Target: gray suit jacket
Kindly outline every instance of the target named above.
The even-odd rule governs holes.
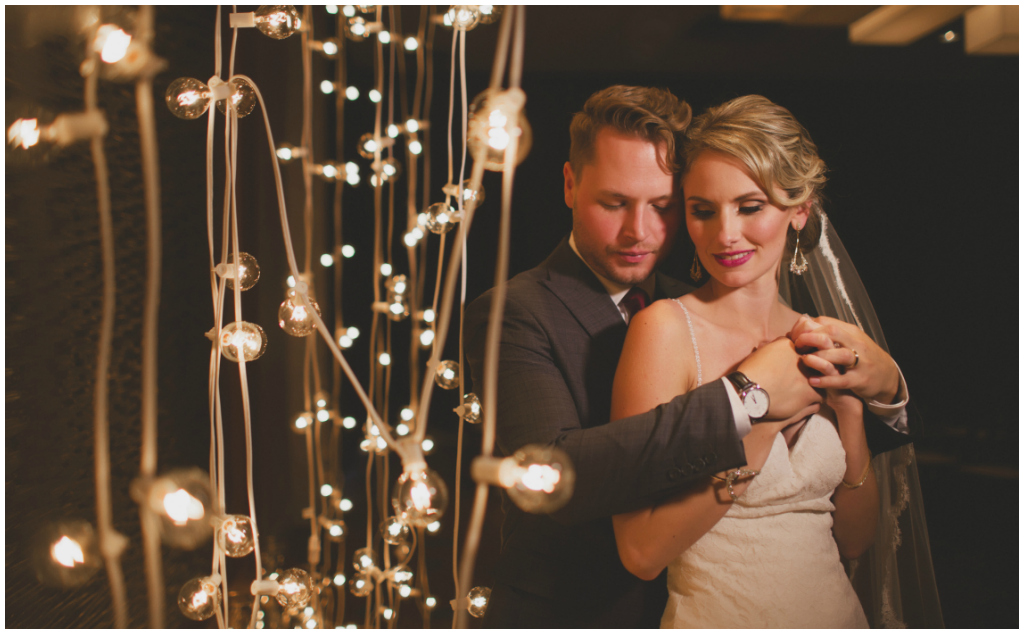
[[[565,507],[550,515],[525,514],[503,495],[502,549],[495,575],[495,584],[484,625],[502,627],[637,627],[657,625],[665,600],[665,578],[646,583],[626,572],[618,557],[610,516],[659,503],[714,473],[745,464],[745,456],[733,422],[728,396],[721,382],[712,382],[642,415],[609,423],[611,387],[627,328],[601,283],[564,240],[540,266],[510,279],[500,344],[497,443],[499,452],[507,456],[526,443],[553,444],[570,454],[577,474],[574,496]],[[490,290],[467,307],[464,325],[466,349],[474,387],[482,387],[483,354],[491,299]],[[658,273],[656,299],[682,295],[690,287]]]

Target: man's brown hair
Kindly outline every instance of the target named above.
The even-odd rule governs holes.
[[[570,126],[571,147],[569,161],[575,176],[579,179],[581,169],[593,160],[595,138],[601,129],[607,127],[665,147],[665,161],[662,167],[669,173],[678,173],[683,165],[678,150],[692,115],[690,106],[665,89],[646,87],[615,85],[594,93],[585,103],[582,111],[575,114]]]

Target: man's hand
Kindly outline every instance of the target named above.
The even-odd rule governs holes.
[[[798,415],[807,416],[818,409],[804,413],[805,409],[819,407],[823,396],[811,387],[806,376],[801,370],[801,357],[797,354],[794,342],[784,336],[757,349],[740,364],[737,369],[763,388],[769,395],[769,410],[763,421],[775,421],[792,420]]]
[[[801,318],[789,335],[798,350],[814,349],[803,358],[805,364],[824,376],[809,378],[810,384],[817,388],[847,390],[866,400],[873,400],[887,404],[893,401],[899,389],[899,374],[895,363],[891,357],[860,329],[855,326],[833,318],[823,316],[816,318]],[[835,373],[832,368],[841,368],[845,371]]]

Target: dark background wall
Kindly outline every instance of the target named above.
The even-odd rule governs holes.
[[[723,22],[714,7],[529,7],[523,86],[535,145],[516,175],[510,271],[514,274],[537,264],[570,229],[570,214],[561,201],[561,167],[568,154],[568,122],[590,93],[613,83],[660,85],[689,101],[696,112],[741,94],[760,93],[790,109],[812,134],[830,170],[827,208],[871,294],[894,356],[907,377],[923,433],[916,441],[938,582],[947,626],[1012,627],[1017,623],[1014,548],[1016,513],[1018,438],[1011,334],[1017,322],[1017,239],[1010,237],[1018,207],[1018,57],[971,57],[931,36],[907,47],[852,47],[842,29]],[[28,563],[30,536],[45,522],[71,515],[93,519],[91,400],[99,317],[100,262],[92,167],[86,146],[74,146],[33,167],[7,161],[5,202],[6,390],[6,625],[17,627],[107,626],[111,623],[105,574],[72,592],[46,589],[37,584]],[[301,438],[286,430],[287,417],[300,408],[299,382],[293,378],[299,344],[273,326],[286,272],[263,128],[258,112],[240,122],[242,243],[260,259],[265,278],[245,296],[245,312],[268,330],[268,353],[248,369],[253,390],[258,514],[270,568],[303,564],[305,465]],[[206,465],[208,446],[206,383],[209,344],[202,334],[211,327],[206,248],[203,150],[206,124],[177,120],[158,103],[164,218],[164,265],[160,323],[160,466]],[[132,540],[125,558],[133,626],[146,623],[137,512],[126,491],[138,465],[139,347],[145,252],[133,86],[103,83],[99,100],[112,125],[106,144],[112,169],[118,266],[118,306],[111,393],[115,526]],[[31,42],[22,29],[30,9],[6,9],[6,123],[29,101],[59,112],[81,109],[80,43],[69,37]],[[251,31],[240,34],[237,71],[251,76],[264,92],[277,141],[299,142],[301,69],[298,38],[276,42]],[[155,81],[156,97],[176,77],[212,75],[213,8],[162,7],[158,9],[156,50],[170,65]],[[359,254],[344,269],[346,320],[368,333],[373,201],[366,186],[346,192],[344,232]],[[487,174],[488,196],[470,234],[467,296],[471,299],[493,284],[500,178]],[[445,138],[451,33],[439,28],[436,42],[431,189],[438,201],[446,172]],[[452,483],[455,440],[452,393],[435,393],[431,431],[440,448],[430,462]],[[427,543],[435,593],[441,600],[432,624],[443,627],[449,622],[451,526]],[[209,566],[206,550],[184,554],[164,549],[170,626],[188,626],[173,606],[178,587]],[[490,25],[468,33],[469,99],[487,85],[498,27]],[[371,108],[364,98],[347,108],[345,160],[354,159],[354,139],[372,128]],[[346,491],[361,509],[363,461],[350,434],[344,448]],[[373,78],[370,44],[350,45],[350,82],[367,91]],[[243,454],[229,450],[229,510],[244,512]],[[476,574],[485,585],[494,559],[499,511],[492,509]],[[316,101],[318,148],[333,154],[330,102]],[[284,173],[293,216],[302,207],[299,168],[288,165]],[[684,237],[666,268],[682,278],[692,254]],[[236,403],[229,403],[229,438],[228,449],[241,445]],[[333,20],[315,9],[316,36],[333,34]],[[364,339],[351,352],[363,381],[368,351]],[[407,403],[409,385],[396,373],[394,407]],[[235,399],[237,379],[227,370],[222,393]],[[316,81],[332,72],[333,63],[316,60]],[[362,416],[350,393],[345,393],[345,415]],[[252,574],[250,559],[230,570],[239,579]],[[418,10],[405,7],[406,31],[414,28]],[[465,439],[471,455],[480,438],[472,428]],[[330,193],[317,185],[318,205]],[[453,334],[446,357],[457,355]]]

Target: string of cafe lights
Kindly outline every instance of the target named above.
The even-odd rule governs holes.
[[[249,78],[233,74],[234,42],[226,81],[221,78],[220,16],[218,11],[216,73],[207,84],[187,77],[172,83],[167,92],[168,105],[182,118],[197,118],[209,109],[207,154],[209,243],[215,326],[211,334],[211,465],[209,477],[196,470],[176,470],[158,478],[146,471],[144,454],[143,477],[132,487],[145,526],[148,518],[159,526],[158,538],[170,545],[192,547],[210,537],[210,525],[215,527],[212,573],[186,583],[179,596],[179,605],[188,616],[216,616],[220,627],[228,624],[225,556],[242,556],[255,551],[256,565],[251,625],[260,624],[268,597],[272,595],[308,628],[327,625],[318,597],[324,588],[334,587],[337,594],[333,621],[338,623],[344,584],[357,596],[374,594],[373,610],[368,609],[366,625],[379,625],[381,617],[393,626],[400,599],[416,595],[426,609],[436,606],[436,600],[426,592],[422,530],[434,525],[444,510],[444,483],[423,460],[427,412],[433,385],[460,390],[459,457],[461,461],[463,422],[484,421],[484,447],[472,468],[479,487],[458,581],[468,588],[482,514],[481,495],[491,483],[507,488],[517,504],[539,513],[571,495],[571,467],[565,458],[536,448],[502,459],[492,458],[494,415],[494,393],[497,329],[492,326],[489,335],[484,403],[463,391],[458,363],[439,359],[452,312],[455,283],[461,271],[465,296],[465,243],[473,213],[483,197],[480,184],[484,168],[503,172],[502,231],[497,277],[498,297],[503,298],[513,171],[529,148],[529,129],[521,110],[525,99],[520,86],[523,33],[523,8],[512,8],[503,19],[491,87],[475,100],[467,121],[464,72],[465,32],[488,18],[483,6],[457,6],[444,13],[442,19],[455,27],[454,40],[463,44],[463,144],[474,156],[473,174],[469,181],[454,180],[450,161],[445,203],[428,204],[429,194],[424,188],[422,204],[416,205],[414,185],[407,192],[407,230],[402,239],[409,252],[410,277],[392,274],[389,239],[387,262],[379,255],[383,185],[389,185],[389,234],[394,226],[394,184],[398,173],[391,150],[397,137],[404,134],[410,157],[409,181],[417,174],[415,156],[429,146],[429,95],[420,103],[420,81],[423,77],[424,20],[417,37],[391,38],[380,7],[343,7],[337,20],[347,35],[376,34],[375,85],[368,96],[378,105],[373,134],[359,143],[372,157],[376,220],[374,282],[375,296],[383,280],[389,302],[374,302],[374,319],[385,313],[393,320],[417,314],[412,341],[433,348],[419,397],[412,393],[410,407],[404,408],[394,429],[385,423],[389,398],[387,386],[367,395],[356,380],[339,347],[348,347],[359,332],[342,325],[340,306],[340,262],[353,253],[340,239],[340,180],[354,186],[361,180],[353,163],[315,163],[308,127],[309,100],[306,104],[302,146],[275,145],[259,90]],[[234,194],[238,117],[249,114],[257,102],[261,104],[274,164],[282,226],[293,285],[281,306],[281,325],[289,334],[317,330],[337,362],[330,403],[337,407],[341,375],[345,373],[367,410],[368,475],[375,461],[379,463],[383,541],[405,547],[407,558],[396,566],[389,565],[387,547],[382,570],[370,552],[363,548],[355,553],[353,580],[346,580],[342,571],[344,556],[341,544],[334,576],[327,575],[329,555],[322,571],[317,571],[319,531],[343,539],[345,522],[326,513],[327,509],[347,510],[339,488],[326,481],[320,423],[333,421],[327,464],[338,469],[338,422],[347,429],[358,425],[351,416],[342,418],[336,409],[329,409],[315,363],[315,338],[307,338],[306,368],[311,370],[316,391],[310,404],[310,379],[304,380],[305,412],[294,420],[304,420],[311,490],[319,483],[321,496],[331,500],[322,516],[316,513],[316,495],[311,495],[310,571],[294,568],[262,578],[252,487],[251,433],[245,365],[262,354],[267,342],[260,327],[242,320],[240,292],[248,287],[246,275],[258,280],[258,265],[238,247],[238,217]],[[305,213],[306,267],[301,273],[294,257],[278,163],[302,157],[305,176],[315,174],[335,181],[335,242],[333,252],[321,258],[323,265],[335,264],[335,332],[327,330],[311,292],[311,217]],[[238,363],[243,393],[250,515],[224,515],[223,419],[218,385],[221,356]],[[301,19],[293,6],[262,7],[250,14],[232,14],[233,43],[244,26],[254,26],[274,38],[303,32],[304,69],[309,69],[308,54],[313,51],[338,58],[337,77],[330,87],[338,91],[338,157],[342,157],[342,103],[358,97],[344,81],[344,47],[334,40],[313,41],[309,8]],[[407,51],[419,50],[416,104],[424,104],[422,119],[414,106],[413,116],[396,125],[393,114],[395,50],[399,43]],[[41,129],[19,119],[8,131],[8,146],[26,149],[41,141],[68,143],[81,138],[101,138],[103,132],[95,120],[70,134],[67,117]],[[225,115],[225,187],[221,258],[215,263],[213,237],[213,134],[215,123],[211,102]],[[96,550],[95,540],[80,535],[80,542],[65,534],[55,540],[51,550],[53,566],[80,573],[95,565],[92,557],[78,556],[78,549]],[[426,278],[413,272],[425,272],[425,250],[417,248],[426,231],[442,236],[432,309],[417,310]],[[161,592],[158,540],[155,561],[147,557],[151,625],[162,626],[162,605],[153,598]],[[398,453],[404,468],[393,489],[394,516],[386,512],[387,461],[376,451],[385,447]],[[486,603],[487,588],[475,588],[455,602],[457,624],[464,624],[466,612],[479,616]],[[380,103],[384,86],[382,45],[389,44],[392,52],[388,123],[382,128]],[[115,67],[119,61],[107,59],[107,42],[121,42],[124,29],[99,27],[94,47],[105,64]],[[385,355],[390,355],[390,336],[372,337],[371,356],[371,391]],[[116,551],[104,537],[103,510],[98,509],[98,526],[112,586],[116,614],[120,594],[109,556]],[[442,299],[439,307],[445,234],[458,224],[459,231],[449,254]],[[140,46],[147,46],[150,36],[143,17],[136,26],[135,54],[126,57],[138,63]],[[223,306],[227,288],[234,292],[235,321],[222,328]],[[500,90],[510,34],[514,32],[509,90]],[[405,565],[418,545],[420,556],[419,586],[411,586],[412,574]],[[159,236],[150,240],[151,276],[154,258],[159,272]],[[416,384],[418,355],[410,353],[411,386]],[[103,207],[100,161],[96,161],[101,212]],[[101,482],[101,452],[97,450],[97,487]],[[147,200],[158,200],[158,188],[147,188]],[[306,209],[311,208],[309,180],[305,179]],[[311,83],[308,71],[304,73],[305,94],[309,96]],[[140,121],[146,122],[144,98],[140,95]],[[149,74],[139,81],[138,95],[144,92]],[[368,524],[372,517],[373,495],[368,495]],[[424,161],[424,182],[429,182],[429,161]],[[401,23],[391,12],[390,21],[393,31]],[[98,380],[96,404],[99,413],[102,399]],[[356,13],[377,14],[372,23]],[[97,448],[105,437],[97,425]],[[387,592],[382,601],[381,582],[387,580]],[[159,292],[156,284],[149,284],[147,293]],[[418,536],[410,547],[402,540]],[[143,174],[156,174],[152,163]],[[143,154],[156,156],[154,145]],[[368,548],[373,543],[368,529]],[[453,44],[453,88],[455,72]],[[125,624],[118,616],[114,624]]]

